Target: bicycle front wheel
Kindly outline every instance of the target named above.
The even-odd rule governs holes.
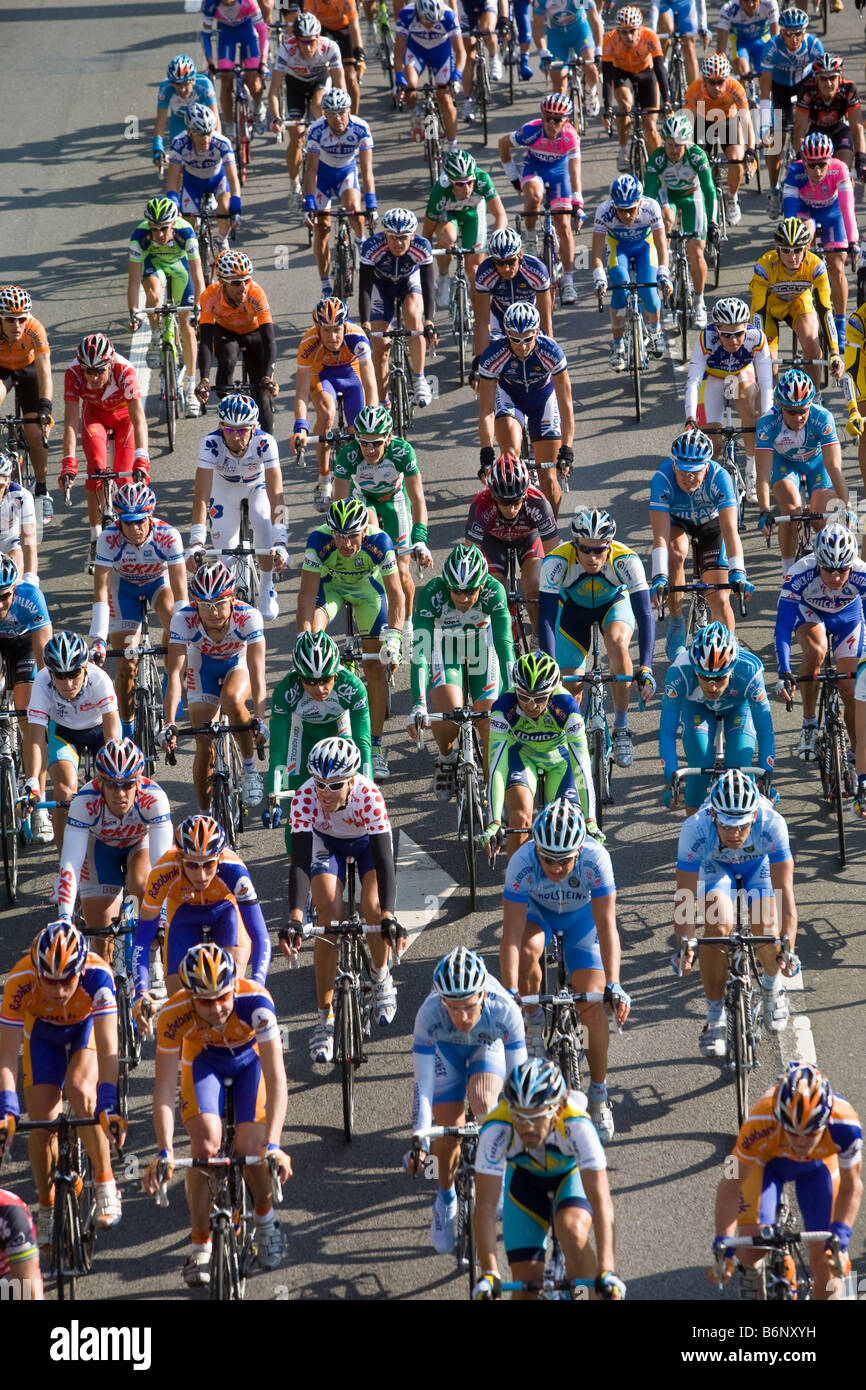
[[[155,769],[157,752],[154,724],[148,692],[141,687],[135,690],[134,721],[134,740],[144,756],[146,777],[153,777]]]
[[[228,1216],[222,1214],[216,1220],[212,1236],[212,1250],[210,1266],[210,1281],[209,1296],[211,1301],[238,1301],[241,1296],[240,1278],[239,1274],[235,1233]]]
[[[52,1245],[54,1270],[57,1282],[58,1301],[74,1301],[76,1297],[76,1283],[79,1272],[78,1249],[78,1211],[75,1194],[70,1184],[62,1183],[62,1190],[57,1190],[54,1208]]]
[[[237,96],[235,104],[236,154],[239,180],[242,186],[245,182],[250,159],[251,134],[248,113],[247,99]]]
[[[341,986],[336,1025],[335,1054],[338,1058],[341,1071],[341,1089],[344,1136],[347,1143],[351,1143],[354,1132],[354,1112],[355,1072],[359,1050],[359,1045],[355,1037],[355,1019],[352,992],[346,983]]]
[[[466,1271],[469,1287],[470,1297],[477,1281],[477,1260],[474,1229],[475,1197],[474,1181],[471,1172],[465,1171],[462,1166],[458,1168],[456,1183],[458,1206],[458,1226],[456,1252],[458,1267]]]
[[[164,364],[163,373],[164,394],[169,453],[173,452],[175,447],[177,419],[179,414],[178,405],[177,362],[173,347],[165,347],[163,357]]]
[[[563,1036],[557,1044],[555,1051],[555,1060],[566,1080],[569,1090],[582,1090],[579,1065],[579,1049],[576,1039],[570,1036]]]
[[[17,793],[14,769],[11,763],[5,762],[0,769],[0,830],[2,834],[4,869],[7,898],[10,906],[17,902],[19,841],[16,814],[16,799]]]
[[[605,799],[605,765],[606,753],[604,732],[603,728],[597,728],[588,733],[588,737],[592,778],[595,792],[596,810],[596,819],[599,829],[603,829],[603,810]]]
[[[408,388],[406,375],[402,371],[395,374],[392,380],[392,402],[395,433],[398,438],[406,438],[412,422]]]
[[[224,774],[216,772],[213,777],[211,796],[211,815],[223,828],[233,849],[237,849],[237,836],[234,816],[232,811],[230,795]]]
[[[349,252],[346,239],[340,231],[338,235],[335,260],[334,291],[336,297],[347,303],[350,298],[351,292],[349,258]]]
[[[459,384],[464,386],[466,379],[466,330],[468,321],[466,288],[462,283],[458,283],[455,288],[454,307],[454,329],[457,338],[458,354]]]
[[[640,316],[636,313],[632,319],[630,331],[633,388],[635,403],[635,420],[640,423],[642,416],[641,387],[641,366],[643,346],[643,337]]]
[[[678,267],[676,294],[677,312],[679,317],[680,355],[681,362],[685,363],[688,359],[689,301],[687,275],[681,262]]]
[[[735,1073],[738,1125],[742,1126],[749,1112],[749,1081],[752,1058],[749,1037],[748,1003],[745,990],[741,987],[737,989],[737,995],[732,1026],[733,1058]]]
[[[477,904],[477,875],[476,838],[480,828],[477,822],[478,795],[477,790],[477,770],[473,767],[464,766],[458,776],[458,837],[463,847],[467,866],[469,885],[469,910],[475,912]]]
[[[840,866],[845,868],[847,860],[845,830],[844,803],[845,788],[843,775],[844,763],[846,756],[840,731],[835,730],[832,736],[831,751],[831,779],[830,794],[835,803],[839,849]]]

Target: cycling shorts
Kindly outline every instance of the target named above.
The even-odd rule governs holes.
[[[732,58],[741,57],[747,57],[752,71],[760,76],[763,68],[764,55],[769,42],[769,38],[758,38],[747,41],[738,39],[734,32],[730,30],[730,37]],[[738,80],[742,81],[741,75],[734,73]]]
[[[526,153],[520,175],[520,184],[523,189],[531,180],[540,180],[542,184],[548,188],[549,192],[551,210],[570,212],[572,205],[572,188],[569,165],[566,160],[552,165],[543,163],[535,159],[530,151]],[[579,149],[574,153],[579,156]]]
[[[566,28],[552,27],[546,30],[547,47],[554,60],[553,66],[568,63],[571,50],[593,62],[595,45],[591,30],[586,19],[581,19]]]
[[[285,81],[286,105],[286,118],[289,122],[302,123],[307,117],[308,104],[317,92],[323,92],[331,87],[331,77],[325,74],[306,83],[290,74],[286,74]]]
[[[726,378],[707,374],[702,381],[700,389],[700,402],[703,409],[703,421],[721,421],[724,411]],[[738,397],[744,386],[755,384],[756,379],[754,366],[750,364],[736,374]]]
[[[242,500],[247,499],[250,525],[253,535],[253,544],[258,555],[269,555],[273,541],[270,503],[264,477],[248,483],[227,479],[214,470],[212,478],[208,514],[212,544],[215,549],[231,549],[238,545],[240,538],[240,517]]]
[[[534,559],[542,559],[544,555],[544,548],[537,529],[512,544],[486,533],[480,540],[475,543],[485,556],[488,562],[488,567],[505,575],[507,573],[509,552],[514,552],[518,566],[522,567],[528,561]]]
[[[543,930],[546,943],[551,943],[556,932],[563,932],[564,964],[569,975],[580,970],[604,971],[591,905],[587,904],[573,912],[559,914],[546,912],[543,907],[531,900],[527,907],[526,929]]]
[[[677,194],[668,190],[668,202],[671,207],[680,211],[683,234],[687,240],[697,240],[706,241],[708,233],[708,222],[706,204],[699,184],[694,189],[682,194]]]
[[[862,655],[866,646],[866,635],[861,602],[859,597],[839,612],[832,614],[823,614],[812,609],[805,603],[798,604],[798,620],[795,629],[804,624],[822,624],[829,640],[832,639],[834,655],[838,658],[854,658]]]
[[[109,897],[113,898],[122,892],[125,880],[124,873],[129,854],[147,844],[146,834],[136,843],[119,846],[107,844],[91,834],[79,878],[79,892],[82,899]]]
[[[474,703],[481,701],[494,701],[501,690],[501,676],[498,658],[494,647],[485,643],[479,647],[475,656],[470,653],[467,661],[470,699]],[[434,652],[430,665],[429,685],[433,689],[448,685],[463,689],[463,664],[450,664],[442,661],[440,656]]]
[[[193,1059],[182,1055],[180,1091],[181,1100],[180,1113],[182,1122],[186,1125],[190,1119],[202,1114],[223,1115],[225,1103],[225,1078],[231,1076],[233,1080],[235,1117],[237,1123],[264,1123],[266,1116],[266,1093],[259,1055],[251,1045],[241,1053],[233,1053],[227,1049],[203,1049]]]
[[[651,238],[632,246],[621,245],[608,237],[609,257],[607,276],[612,291],[611,308],[621,314],[626,308],[629,293],[624,287],[631,280],[642,284],[655,283],[657,279],[657,258],[655,245]],[[638,290],[638,294],[646,312],[656,316],[660,311],[661,305],[658,291],[654,288]]]
[[[800,481],[804,481],[807,496],[811,496],[818,489],[832,490],[833,486],[823,461],[823,453],[819,452],[809,460],[790,459],[773,450],[771,486],[785,478],[792,478],[799,492]]]
[[[391,499],[371,498],[367,505],[378,521],[379,528],[387,534],[392,543],[396,554],[405,554],[411,550],[411,509],[405,490],[401,487]],[[371,524],[376,528],[371,517]]]
[[[349,427],[353,424],[355,417],[364,404],[364,388],[358,375],[350,365],[323,366],[319,371],[319,380],[312,388],[310,393],[313,404],[317,404],[317,397],[327,395],[336,403],[337,394],[342,391],[345,418]]]
[[[570,1207],[579,1207],[591,1213],[592,1209],[585,1193],[577,1164],[566,1174],[536,1174],[523,1167],[508,1164],[505,1180],[503,1211],[503,1239],[510,1264],[528,1262],[543,1263],[548,1237],[551,1215]]]
[[[343,194],[348,191],[361,189],[357,162],[353,161],[347,165],[339,168],[327,165],[320,160],[317,168],[316,183],[316,208],[320,211],[330,211],[332,199],[342,200]]]
[[[222,170],[209,180],[198,179],[184,170],[182,183],[181,206],[182,215],[200,215],[202,201],[210,192],[216,197],[230,191],[227,175]]]
[[[530,394],[510,385],[497,384],[495,403],[495,419],[514,418],[521,426],[525,424],[531,441],[562,438],[561,420],[553,380],[549,379],[546,384],[537,388]],[[536,460],[536,468],[541,469],[555,467],[554,461],[542,462]]]
[[[113,568],[109,574],[109,633],[136,633],[140,630],[141,622],[140,598],[144,597],[152,604],[154,597],[164,588],[169,588],[167,577],[163,575],[143,585],[133,583],[126,579]]]
[[[250,943],[237,904],[228,898],[204,906],[193,903],[181,903],[167,922],[163,952],[166,976],[177,975],[181,961],[189,950],[203,941],[203,928],[206,924],[213,943],[226,949],[249,947]]]
[[[659,93],[657,80],[652,65],[637,73],[630,72],[613,66],[613,84],[615,89],[631,85],[634,91],[637,104],[647,111],[659,106]]]
[[[419,268],[415,267],[409,275],[401,278],[397,283],[382,282],[374,278],[371,294],[370,322],[374,325],[379,321],[389,326],[393,318],[395,304],[398,299],[403,303],[409,294],[422,294],[422,288]]]
[[[344,607],[351,607],[357,631],[362,637],[377,638],[387,623],[387,601],[384,588],[378,581],[369,578],[366,592],[355,592],[350,596],[343,594],[336,580],[325,580],[320,584],[315,606],[326,611],[330,623]]]
[[[234,69],[236,48],[240,44],[242,66],[247,69],[259,69],[262,60],[259,39],[254,22],[251,18],[231,27],[219,25],[217,30],[218,52],[217,69],[222,70]]]
[[[49,768],[55,761],[69,761],[77,770],[81,756],[87,749],[93,754],[105,745],[106,740],[101,719],[97,725],[87,729],[73,729],[57,724],[53,720],[49,720],[48,733],[48,762]]]
[[[429,67],[433,81],[436,86],[445,86],[452,80],[455,70],[451,41],[436,48],[420,51],[412,48],[411,37],[407,42],[404,59],[404,66],[413,69],[420,77]]]
[[[677,530],[684,531],[692,541],[697,542],[697,563],[698,571],[701,576],[711,570],[728,567],[728,563],[725,545],[722,535],[718,516],[700,523],[671,515],[670,519],[671,533]]]
[[[720,860],[712,859],[702,867],[698,886],[699,898],[703,899],[705,894],[713,892],[723,895],[732,901],[738,875],[742,880],[743,890],[770,899],[774,897],[769,860],[765,854],[756,859],[742,863],[730,863]]]
[[[635,625],[635,618],[628,594],[621,594],[611,599],[606,605],[591,608],[566,600],[561,604],[556,631],[556,662],[565,669],[583,669],[591,641],[592,624],[597,621],[603,630],[615,622],[624,622],[633,633]]]
[[[530,748],[515,742],[507,749],[506,791],[514,786],[526,787],[534,798],[539,781],[543,787],[545,804],[574,790],[575,783],[567,748],[564,744],[557,752],[557,761],[553,766],[547,765],[542,767],[532,761]]]
[[[35,362],[14,369],[0,366],[0,381],[8,390],[17,385],[19,407],[23,415],[37,415],[41,393],[37,379]]]
[[[774,126],[778,125],[778,117],[781,112],[783,129],[789,129],[793,124],[795,111],[801,83],[794,86],[786,86],[773,79],[771,84],[772,90],[772,118]]]
[[[226,659],[219,659],[205,655],[194,648],[187,647],[186,693],[188,705],[200,703],[216,708],[220,705],[222,686],[229,673],[237,669],[246,670],[246,662],[245,651]]]
[[[79,1022],[66,1026],[58,1026],[39,1019],[33,1020],[28,1031],[25,1025],[22,1054],[22,1081],[25,1089],[37,1085],[50,1085],[62,1090],[70,1063],[77,1052],[84,1050],[95,1053],[95,1043],[92,1036],[94,1016],[90,1015]]]
[[[695,36],[698,31],[697,11],[694,0],[658,0],[659,15],[669,12],[673,14],[676,28],[682,36]]]
[[[173,302],[183,308],[193,308],[195,297],[188,262],[185,257],[166,264],[156,264],[148,253],[143,259],[141,271],[142,278],[155,277],[163,284],[170,283]]]
[[[839,1179],[838,1159],[834,1156],[828,1159],[819,1159],[803,1162],[781,1157],[772,1158],[766,1165],[749,1165],[740,1189],[740,1208],[737,1219],[739,1226],[773,1224],[782,1190],[786,1182],[793,1182],[805,1230],[829,1230]]]
[[[368,872],[375,872],[375,863],[368,835],[350,839],[341,839],[314,831],[310,874],[311,878],[326,874],[335,876],[341,884],[345,885],[347,860],[351,858],[355,859],[359,883],[362,882]]]
[[[434,1063],[434,1078],[433,1105],[463,1102],[466,1097],[468,1080],[478,1074],[492,1074],[504,1080],[506,1072],[504,1046],[501,1039],[495,1039],[492,1043],[479,1045],[474,1048],[452,1046],[443,1042],[437,1042]]]
[[[713,763],[716,722],[715,716],[703,702],[685,700],[681,708],[681,718],[683,749],[686,765],[690,767],[707,767]],[[758,739],[749,705],[744,703],[724,712],[725,758],[727,767],[749,769],[752,765]],[[712,778],[708,775],[694,775],[685,778],[685,805],[698,808],[707,797]]]
[[[11,670],[14,683],[33,683],[37,668],[36,661],[33,655],[31,637],[27,635],[19,637],[0,637],[0,662],[5,662]]]
[[[351,38],[348,24],[339,29],[322,28],[323,37],[332,39],[337,45],[340,52],[343,67],[355,66],[354,49]]]
[[[97,403],[81,402],[81,441],[87,464],[86,491],[95,491],[100,485],[100,478],[107,471],[109,436],[113,434],[114,440],[113,473],[130,473],[133,469],[135,445],[134,430],[127,408],[116,412],[103,409]]]

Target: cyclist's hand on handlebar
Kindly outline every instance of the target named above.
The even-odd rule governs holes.
[[[417,740],[419,730],[423,730],[429,727],[428,711],[424,705],[417,705],[413,708],[405,727],[411,739]]]
[[[757,529],[764,532],[766,536],[771,535],[775,525],[775,513],[769,510],[767,510],[760,513],[757,525]]]
[[[602,1300],[609,1301],[622,1301],[626,1296],[626,1284],[613,1271],[603,1271],[595,1278],[595,1290]]]
[[[427,1151],[423,1147],[419,1137],[413,1136],[413,1146],[404,1156],[403,1165],[409,1177],[414,1178],[423,1175],[427,1158]]]
[[[496,449],[492,446],[482,446],[479,452],[479,467],[478,476],[481,481],[486,482],[487,476],[495,461],[496,457]]]
[[[795,685],[792,673],[788,672],[780,672],[776,687],[776,695],[787,703],[791,703],[795,693]]]
[[[92,643],[89,652],[89,659],[95,664],[102,667],[106,661],[107,649],[105,641],[100,638],[96,638]]]
[[[638,690],[640,697],[644,703],[648,702],[656,692],[657,685],[651,669],[647,667],[639,667],[637,675]]]
[[[630,1011],[632,1001],[630,995],[624,990],[619,982],[613,982],[608,984],[606,991],[608,997],[607,1001],[619,1024],[622,1025],[626,1020]]]
[[[422,570],[433,567],[433,557],[426,543],[419,541],[412,544],[412,557],[417,563]]]
[[[478,843],[485,848],[490,864],[494,862],[500,847],[499,839],[501,822],[494,820],[478,837]]]
[[[293,1174],[290,1156],[277,1144],[270,1143],[263,1147],[260,1153],[260,1158],[270,1171],[276,1173],[280,1183],[285,1183]]]
[[[260,385],[265,394],[272,398],[276,398],[279,394],[280,388],[273,378],[269,376],[262,379]]]
[[[167,753],[175,751],[177,746],[176,731],[174,725],[169,724],[158,732],[158,741]]]
[[[666,789],[663,798],[663,803],[669,810],[677,810],[682,806],[684,799],[684,789],[681,779],[675,776],[672,781]]]
[[[118,1149],[122,1149],[125,1143],[128,1131],[128,1122],[112,1108],[100,1110],[99,1117],[100,1125],[107,1137],[115,1143]]]
[[[210,394],[210,382],[206,379],[201,379],[194,390],[194,394],[197,400],[202,404],[206,404]]]
[[[434,346],[438,345],[439,337],[435,325],[432,320],[425,320],[423,330],[425,339],[430,345]]]
[[[142,1187],[147,1194],[154,1197],[158,1195],[160,1188],[171,1179],[174,1170],[173,1157],[173,1151],[168,1149],[162,1149],[156,1158],[147,1167],[142,1177]]]
[[[651,582],[650,591],[651,599],[656,600],[666,597],[669,591],[669,577],[663,573],[654,577]]]
[[[473,1301],[496,1301],[501,1300],[502,1294],[501,1279],[497,1272],[485,1272],[476,1283],[472,1290],[471,1297]]]
[[[127,325],[127,328],[130,334],[137,332],[142,322],[141,316],[135,312],[131,312]]]
[[[300,953],[303,943],[303,937],[300,927],[300,923],[292,922],[278,932],[278,940],[281,952],[289,962],[290,968],[298,968],[300,964]]]
[[[736,1267],[736,1261],[731,1254],[726,1253],[729,1249],[726,1236],[717,1236],[713,1242],[714,1265],[707,1272],[707,1279],[719,1288],[729,1283]]]
[[[394,668],[399,666],[402,661],[402,632],[397,629],[384,628],[382,632],[382,639],[379,654],[379,660],[383,666]]]
[[[734,569],[729,572],[729,580],[731,591],[746,598],[755,592],[755,585],[748,581],[745,570]]]
[[[149,1036],[152,1030],[151,1020],[155,1011],[154,1002],[150,994],[145,992],[135,999],[133,1005],[133,1017],[139,1031],[143,1037]]]
[[[382,915],[380,931],[382,938],[391,945],[396,952],[398,958],[402,954],[408,940],[408,931],[391,915]]]
[[[864,427],[864,419],[856,409],[849,414],[846,426],[846,432],[850,437],[859,439],[863,433]]]
[[[557,470],[564,479],[569,476],[574,463],[574,453],[572,447],[562,444],[559,449],[557,456]]]

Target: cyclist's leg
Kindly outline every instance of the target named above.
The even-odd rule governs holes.
[[[115,678],[114,683],[121,721],[128,723],[132,717],[135,667],[121,655],[125,646],[138,640],[140,631],[139,587],[127,582],[113,568],[109,574],[109,640],[111,649],[116,655]]]
[[[684,700],[681,721],[685,764],[690,767],[708,767],[712,763],[715,720],[702,702]],[[705,775],[696,775],[685,778],[685,815],[693,814],[703,802],[708,792],[710,777]]]
[[[800,296],[791,306],[792,311],[789,316],[792,326],[792,330],[799,344],[806,364],[805,368],[818,391],[821,387],[822,369],[816,360],[822,357],[818,315],[814,309],[814,302],[809,294],[808,301],[812,308],[807,307],[807,296]]]
[[[517,987],[521,995],[532,995],[540,992],[542,984],[542,958],[546,942],[553,939],[552,923],[532,901],[527,908],[526,925],[519,942]],[[507,940],[504,932],[501,947],[502,952],[513,948],[513,943]]]
[[[513,1280],[525,1282],[539,1282],[543,1275],[544,1261],[549,1232],[550,1202],[550,1179],[509,1164],[506,1172],[503,1205],[503,1238]],[[528,1291],[515,1293],[512,1297],[518,1301],[535,1300],[538,1294]]]
[[[409,339],[409,355],[414,377],[423,376],[426,358],[426,340],[420,332],[424,325],[423,300],[420,291],[420,279],[417,289],[414,282],[417,277],[414,272],[410,284],[410,289],[403,299],[403,320],[406,328],[420,335]]]
[[[272,552],[273,534],[270,503],[265,482],[261,481],[250,488],[248,494],[249,515],[257,561],[262,577],[262,587],[266,594],[270,584],[274,561]]]
[[[52,785],[53,797],[58,803],[69,802],[78,790],[78,777],[79,755],[75,747],[70,743],[56,735],[53,724],[49,724],[48,745],[48,775]],[[62,845],[68,812],[61,805],[50,812],[58,851]]]
[[[342,920],[344,914],[343,893],[346,869],[344,860],[329,852],[313,835],[313,857],[311,867],[311,888],[313,904],[320,925]],[[333,993],[337,962],[336,937],[316,938],[314,949],[314,970],[316,999],[320,1020],[324,1022],[333,1011]]]
[[[634,673],[630,652],[630,644],[636,622],[627,594],[608,607],[601,619],[602,635],[609,658],[611,673],[630,676]],[[627,727],[627,716],[631,687],[624,682],[613,683],[612,692],[616,727]]]
[[[205,1052],[201,1052],[192,1059],[182,1061],[180,1084],[180,1118],[189,1136],[191,1157],[202,1160],[213,1159],[219,1152],[222,1141],[222,1113],[224,1101],[224,1088]],[[193,1254],[210,1245],[210,1190],[205,1171],[190,1169],[185,1176],[185,1189],[190,1221]]]
[[[352,606],[357,629],[362,638],[362,646],[365,653],[377,655],[381,647],[381,632],[387,625],[388,606],[384,589],[378,581],[370,580],[370,595],[353,601]],[[376,739],[381,739],[387,711],[388,698],[386,668],[378,661],[364,661],[369,694],[370,707],[371,735]]]
[[[506,766],[504,807],[506,824],[511,830],[506,839],[506,852],[509,858],[516,852],[529,836],[533,822],[534,799],[538,776],[537,769],[523,757],[519,747],[513,745],[509,747],[503,746],[502,753]],[[497,775],[494,767],[491,771],[491,779]]]
[[[439,665],[433,660],[431,664],[430,689],[434,711],[438,713],[446,713],[461,707],[463,699],[460,672],[457,667],[447,667]],[[454,747],[457,735],[457,725],[448,719],[432,723],[431,727],[441,758],[454,759]]]
[[[457,111],[450,84],[454,70],[451,46],[449,41],[447,51],[440,60],[438,66],[434,71],[434,79],[436,86],[436,97],[445,136],[449,144],[456,147],[457,135]]]
[[[560,414],[554,385],[551,380],[546,386],[536,389],[531,399],[532,403],[527,402],[527,428],[533,447],[540,487],[557,515],[561,504],[562,491],[556,467],[556,461],[562,441],[562,430]]]
[[[87,474],[85,485],[91,541],[95,541],[102,530],[102,512],[100,503],[101,484],[107,471],[108,453],[108,430],[113,424],[113,419],[106,418],[92,405],[84,403],[81,409],[81,441],[87,464]]]
[[[778,509],[777,515],[791,515],[802,510],[803,506],[799,485],[799,465],[795,464],[793,468],[781,465],[779,456],[774,451],[771,478],[771,489],[773,501]],[[797,544],[797,528],[794,523],[782,522],[778,528],[778,539],[783,575],[787,573],[794,560]]]
[[[834,654],[839,672],[851,675],[856,673],[864,647],[864,630],[862,606],[856,602],[838,613],[827,617],[825,624],[828,640],[832,641]],[[839,683],[846,725],[853,747],[855,740],[854,679],[846,679]]]
[[[222,683],[220,703],[220,707],[232,724],[245,724],[250,722],[250,716],[246,702],[250,694],[250,679],[246,667],[236,667],[227,672]],[[253,768],[254,762],[253,733],[245,732],[234,735],[246,768]]]
[[[536,641],[538,636],[538,604],[541,564],[544,552],[541,540],[536,533],[535,538],[531,537],[519,544],[517,557],[520,565],[521,585],[527,605],[531,629]]]
[[[73,1029],[59,1029],[36,1018],[29,1029],[25,1028],[22,1043],[22,1085],[26,1111],[31,1122],[57,1118],[61,1109],[63,1084],[67,1063],[65,1041]],[[28,1154],[41,1208],[50,1216],[53,1199],[52,1171],[54,1166],[51,1134],[43,1130],[28,1133]],[[50,1235],[45,1243],[50,1243]]]
[[[804,1230],[830,1230],[836,1213],[834,1209],[840,1182],[839,1158],[834,1155],[828,1158],[796,1164],[795,1184],[797,1200],[801,1212]],[[840,1296],[839,1282],[826,1255],[824,1242],[812,1242],[808,1248],[809,1262],[814,1281],[813,1296],[817,1301]]]
[[[167,990],[171,994],[180,988],[179,968],[186,952],[202,940],[203,909],[192,901],[179,904],[172,912],[166,927],[164,954]],[[213,943],[225,949],[234,958],[238,978],[244,978],[250,955],[250,942],[239,916],[235,902],[228,897],[208,906],[205,918]]]
[[[382,912],[379,894],[377,876],[371,853],[369,848],[359,856],[358,865],[360,884],[360,898],[362,918],[370,925],[380,925]],[[380,971],[387,968],[390,952],[390,945],[380,935],[372,935],[367,938],[374,969]]]
[[[494,417],[495,438],[501,452],[519,456],[521,452],[522,438],[522,427],[525,417],[524,412],[515,403],[501,384],[497,384],[495,400]]]
[[[524,161],[520,182],[524,197],[524,218],[527,233],[535,234],[537,227],[537,217],[543,206],[544,200],[544,185],[541,173],[532,160],[531,156],[527,156]]]
[[[801,649],[802,657],[799,673],[801,677],[814,676],[820,669],[827,651],[827,638],[824,623],[814,614],[800,605],[802,620],[796,628],[794,634]],[[804,722],[815,722],[818,694],[818,683],[813,680],[806,680],[800,687],[803,709]]]
[[[127,852],[98,840],[91,835],[79,878],[79,889],[86,928],[105,928],[121,908],[124,878],[123,868]],[[90,949],[110,964],[112,960],[114,943],[108,938],[95,938],[90,944]]]
[[[589,1240],[593,1215],[591,1205],[586,1196],[579,1170],[576,1166],[558,1182],[554,1199],[554,1227],[563,1255],[567,1276],[572,1279],[583,1278],[594,1278],[599,1271],[595,1252]]]
[[[96,1047],[93,1037],[93,1016],[81,1026],[81,1031],[70,1047],[69,1060],[64,1083],[64,1092],[73,1114],[79,1118],[88,1118],[96,1113],[98,1071]],[[99,1126],[83,1128],[80,1132],[81,1140],[92,1162],[96,1186],[113,1182],[113,1175],[108,1137]],[[85,1026],[90,1023],[90,1030]]]

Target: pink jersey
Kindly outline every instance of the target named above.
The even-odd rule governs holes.
[[[102,409],[112,412],[126,411],[129,400],[141,400],[141,395],[135,369],[127,359],[116,353],[106,385],[95,384],[84,375],[79,364],[75,362],[66,369],[64,385],[64,401],[80,401],[85,404],[99,405]]]
[[[805,209],[825,210],[838,203],[848,243],[855,243],[859,240],[856,222],[853,189],[849,170],[841,159],[831,158],[825,175],[816,184],[810,181],[801,160],[795,161],[789,168],[784,189],[785,203],[784,215],[789,216],[788,200],[794,193],[798,197],[801,211]]]
[[[525,124],[522,128],[511,135],[511,143],[525,150],[529,155],[540,164],[551,166],[562,164],[572,157],[580,155],[580,141],[577,131],[570,121],[565,122],[555,137],[551,138],[545,134],[542,120],[538,118]]]
[[[259,24],[262,20],[262,15],[257,0],[238,0],[235,4],[219,3],[215,9],[210,7],[212,16],[219,24],[229,27],[236,27],[249,20]]]
[[[305,781],[297,791],[292,802],[290,824],[292,833],[314,832],[343,840],[358,839],[363,836],[390,833],[390,823],[384,799],[375,783],[360,775],[355,778],[346,806],[330,814],[323,808],[317,795],[313,777]]]

